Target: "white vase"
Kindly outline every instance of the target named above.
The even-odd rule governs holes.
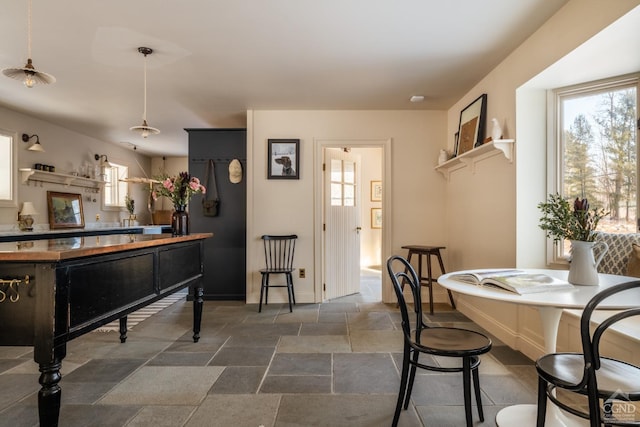
[[[571,240],[571,259],[568,280],[571,284],[580,285],[595,286],[599,284],[597,266],[600,262],[608,249],[608,245],[604,242],[591,242]],[[594,254],[594,249],[601,246],[601,250],[596,260]]]
[[[445,149],[441,149],[439,154],[438,163],[440,165],[444,163],[448,160],[448,153]]]

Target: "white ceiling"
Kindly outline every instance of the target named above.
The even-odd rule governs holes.
[[[183,128],[244,127],[247,109],[447,109],[561,7],[568,0],[181,0],[55,0],[33,0],[32,27],[32,57],[35,67],[58,78],[55,84],[27,89],[18,82],[0,75],[0,105],[37,117],[104,141],[130,146],[150,155],[187,155],[187,135]],[[0,68],[23,66],[27,58],[27,0],[2,0],[0,7]],[[128,129],[142,123],[143,103],[143,56],[136,51],[141,45],[155,50],[148,58],[148,96],[147,117],[149,125],[161,129],[161,134],[144,139]],[[408,102],[411,95],[425,95],[425,102],[418,104]]]

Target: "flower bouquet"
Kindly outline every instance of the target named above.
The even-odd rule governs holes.
[[[600,220],[608,214],[602,209],[594,208],[590,210],[588,200],[576,198],[573,204],[573,212],[571,209],[571,205],[568,200],[564,199],[559,193],[549,195],[548,201],[539,203],[538,207],[541,211],[543,215],[540,221],[539,227],[547,232],[547,237],[552,238],[556,242],[567,239],[568,240],[592,242],[595,238],[595,231]]]
[[[158,197],[163,196],[168,198],[172,201],[174,208],[171,225],[173,235],[184,235],[189,234],[189,218],[185,208],[193,195],[199,193],[206,193],[206,188],[202,185],[197,177],[193,177],[187,172],[182,172],[173,177],[164,176],[159,178],[160,183],[152,191],[152,199],[156,201]]]
[[[571,244],[571,257],[568,278],[569,283],[580,285],[597,285],[599,281],[597,266],[609,248],[604,241],[594,242],[599,221],[608,214],[602,209],[594,208],[590,210],[588,200],[576,198],[573,203],[573,211],[571,208],[571,204],[560,195],[556,193],[555,195],[549,195],[548,201],[540,203],[538,207],[542,212],[543,216],[540,220],[539,227],[547,232],[547,238],[552,238],[555,243],[569,240]],[[598,257],[593,255],[597,247]]]
[[[202,185],[197,177],[193,177],[187,172],[180,172],[177,176],[171,177],[165,176],[158,179],[162,182],[152,190],[152,196],[154,200],[161,196],[167,197],[172,201],[175,210],[184,210],[189,201],[194,194],[201,193],[206,193],[206,188]]]

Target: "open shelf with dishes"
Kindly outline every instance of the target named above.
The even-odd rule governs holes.
[[[105,185],[104,181],[78,176],[27,168],[21,168],[20,171],[21,182],[27,185],[29,181],[38,182],[43,182],[61,184],[68,186],[72,186],[90,188],[101,188]]]
[[[502,153],[509,162],[513,162],[513,152],[515,139],[501,139],[491,141],[453,158],[435,167],[435,170],[439,172],[448,179],[451,171],[464,167],[470,167],[473,174],[475,171],[475,164],[485,158],[491,157],[496,154]]]

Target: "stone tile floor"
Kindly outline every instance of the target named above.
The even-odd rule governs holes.
[[[321,304],[298,304],[290,314],[285,304],[270,304],[257,314],[257,306],[234,302],[205,302],[200,343],[193,343],[191,337],[191,302],[180,301],[135,326],[124,344],[120,344],[117,332],[92,332],[70,342],[63,363],[61,426],[139,427],[186,426],[256,427],[323,426],[375,427],[391,425],[398,390],[402,343],[399,313],[395,305],[380,303],[379,274],[369,273],[363,277],[362,293]],[[495,426],[495,414],[503,407],[519,403],[535,403],[536,375],[532,361],[494,338],[494,348],[482,358],[480,373],[485,422],[480,424],[474,409],[475,425]],[[37,404],[38,370],[30,347],[0,347],[0,427],[38,426]],[[419,371],[410,406],[400,417],[400,426],[464,426],[461,375]],[[430,322],[480,329],[463,315],[444,304],[438,304]],[[437,359],[442,365],[451,361]]]

